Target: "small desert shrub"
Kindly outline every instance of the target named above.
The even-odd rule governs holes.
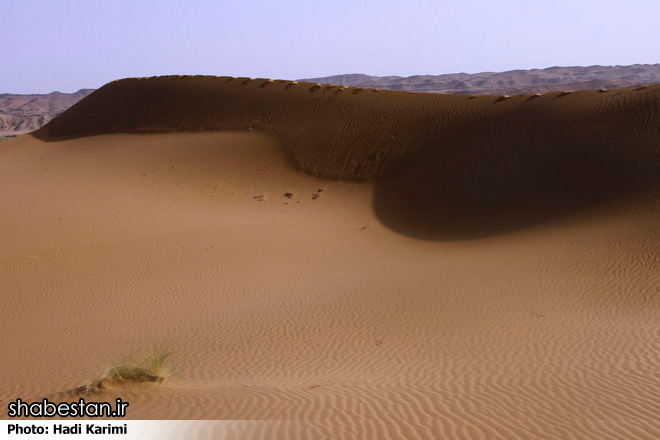
[[[166,353],[151,354],[143,364],[133,363],[125,363],[112,366],[107,369],[101,379],[101,381],[111,381],[120,383],[125,382],[163,382],[169,373],[169,371],[166,365],[166,361],[172,353]]]
[[[167,364],[167,360],[171,354],[170,352],[163,352],[150,355],[143,363],[133,362],[127,362],[114,365],[107,368],[99,378],[90,381],[85,385],[75,390],[80,393],[89,393],[100,389],[104,389],[106,384],[130,384],[150,382],[157,383],[161,383],[170,375],[171,371]]]

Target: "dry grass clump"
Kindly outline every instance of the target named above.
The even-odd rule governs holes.
[[[149,382],[154,383],[163,383],[171,373],[171,370],[167,364],[167,360],[172,354],[168,352],[151,354],[143,363],[133,362],[127,362],[114,365],[107,368],[99,378],[90,381],[85,385],[75,390],[80,393],[88,393],[97,390],[104,389],[107,384],[128,384],[145,383]]]
[[[125,363],[112,366],[107,369],[101,379],[101,380],[117,382],[163,382],[169,373],[166,363],[167,358],[172,354],[170,353],[151,354],[142,365],[135,363]]]

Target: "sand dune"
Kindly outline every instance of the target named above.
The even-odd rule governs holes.
[[[416,94],[262,80],[198,77],[166,77],[154,79],[119,80],[106,86],[36,134],[39,138],[115,133],[185,131],[242,130],[262,132],[277,139],[297,169],[321,177],[351,179],[387,178],[378,181],[374,209],[383,223],[400,232],[422,238],[457,239],[472,238],[536,224],[588,205],[656,187],[660,181],[658,121],[660,117],[660,86],[604,92],[590,91],[541,95],[519,95],[506,100],[501,97]]]
[[[517,96],[511,98],[428,95],[243,78],[167,77],[116,81],[93,93],[36,133],[0,145],[0,187],[3,289],[0,401],[48,396],[61,400],[105,366],[131,355],[144,356],[155,346],[173,351],[174,376],[164,384],[107,390],[100,397],[121,396],[130,402],[129,418],[239,419],[269,421],[239,426],[241,438],[455,439],[651,439],[660,437],[660,343],[660,130],[660,87]]]

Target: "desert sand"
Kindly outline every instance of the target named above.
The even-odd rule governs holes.
[[[120,80],[102,87],[37,132],[0,144],[0,270],[2,277],[0,403],[18,398],[73,400],[72,389],[97,376],[105,366],[158,349],[171,350],[173,373],[167,382],[102,390],[95,399],[121,397],[131,403],[126,415],[133,419],[227,419],[272,421],[267,429],[249,425],[239,438],[446,439],[655,439],[660,437],[660,87],[503,97],[418,94],[244,78],[164,77]]]

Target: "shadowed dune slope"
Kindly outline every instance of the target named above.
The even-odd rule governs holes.
[[[276,138],[298,170],[318,176],[345,179],[378,179],[374,202],[375,213],[385,225],[402,233],[424,239],[443,240],[470,239],[514,230],[547,221],[626,194],[643,192],[657,187],[660,180],[660,86],[603,91],[587,91],[505,97],[419,94],[250,78],[174,76],[120,80],[107,84],[37,132],[38,138],[47,139],[115,133],[145,133],[179,131],[258,131]]]
[[[144,133],[182,131],[253,130],[276,136],[300,169],[322,176],[353,179],[371,178],[385,174],[399,158],[425,145],[440,142],[442,130],[455,125],[506,111],[510,104],[492,105],[493,97],[471,99],[465,96],[417,94],[261,79],[215,77],[184,77],[175,76],[140,79],[126,79],[109,83],[53,121],[36,134],[40,137],[71,137],[115,133]]]
[[[381,180],[377,185],[374,206],[381,220],[393,229],[423,239],[471,239],[515,230],[589,209],[624,201],[641,194],[656,194],[660,180],[660,95],[657,88],[651,94],[638,95],[644,91],[622,91],[597,103],[593,91],[560,97],[541,97],[504,113],[475,122],[468,129],[464,127],[445,131],[443,139],[444,145],[431,145],[416,153],[397,176]]]

